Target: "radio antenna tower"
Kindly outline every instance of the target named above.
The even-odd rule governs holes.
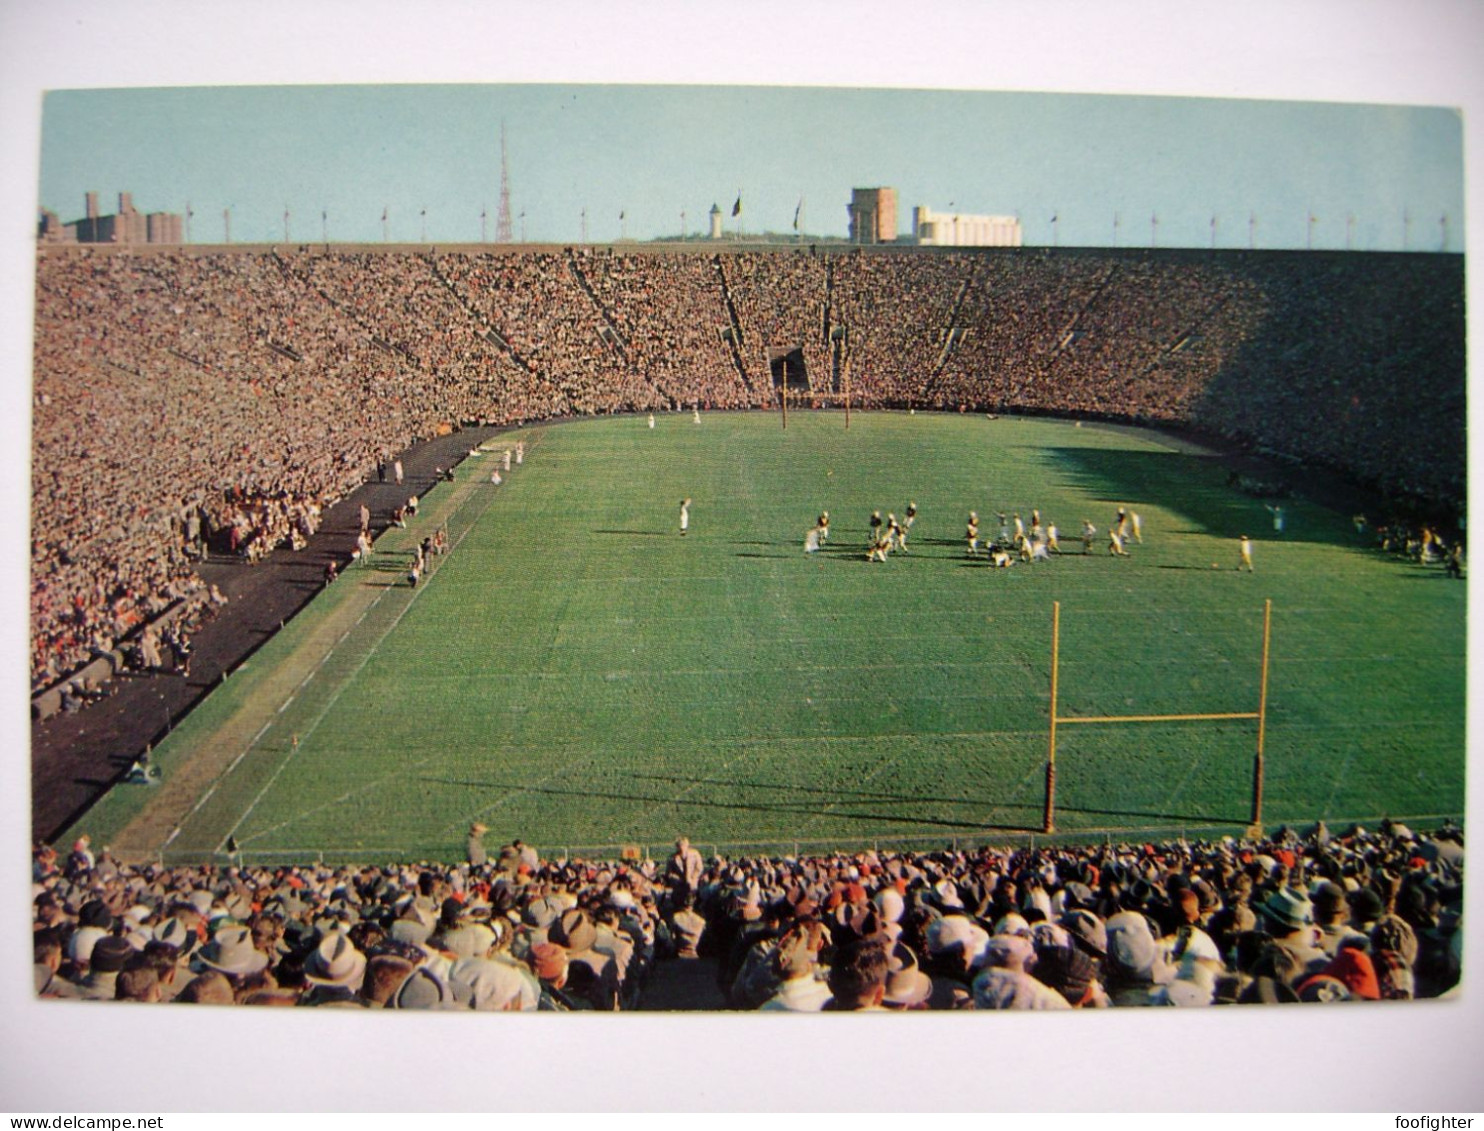
[[[495,238],[495,243],[513,243],[513,238],[505,131],[505,127],[502,119],[500,140],[501,150],[501,179]]]

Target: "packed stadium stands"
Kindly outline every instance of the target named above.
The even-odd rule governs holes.
[[[65,855],[38,844],[32,859],[35,990],[46,998],[353,1008],[598,1011],[699,1008],[774,1011],[1125,1008],[1433,998],[1457,993],[1462,949],[1463,832],[1450,824],[1423,832],[1385,821],[1373,828],[1278,830],[1262,839],[1146,843],[707,859],[682,837],[669,858],[626,861],[548,859],[518,840],[487,853],[479,824],[470,829],[466,864],[165,867],[122,863],[81,837]]]
[[[505,424],[573,415],[686,408],[764,408],[778,403],[773,359],[798,356],[808,404],[901,407],[1051,413],[1187,427],[1281,458],[1332,469],[1453,521],[1462,515],[1465,477],[1462,259],[1456,256],[1145,251],[703,250],[558,249],[410,251],[233,248],[208,251],[46,248],[38,253],[33,419],[32,682],[38,690],[64,681],[92,658],[138,641],[146,622],[174,607],[183,626],[211,613],[211,596],[192,563],[211,549],[251,558],[312,533],[319,513],[370,477],[377,462],[460,421]]]

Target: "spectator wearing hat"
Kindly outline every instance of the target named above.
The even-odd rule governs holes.
[[[886,988],[882,1004],[888,1009],[898,1011],[919,1011],[928,1009],[933,986],[931,977],[922,972],[916,955],[906,945],[890,944]]]
[[[986,964],[975,977],[972,985],[974,1005],[976,1009],[1061,1010],[1071,1008],[1064,997],[1034,977],[1029,969],[1035,964],[1035,950],[1028,936],[1020,934],[995,934],[989,941],[986,951]]]
[[[182,1003],[189,1003],[219,1005],[231,1005],[235,1003],[235,998],[232,983],[226,975],[218,971],[208,969],[188,981],[175,1000]]]
[[[305,978],[310,987],[309,992],[300,1000],[300,1004],[313,1007],[361,1007],[366,1003],[359,994],[367,963],[367,957],[357,949],[346,933],[339,931],[330,931],[307,959],[304,966]]]
[[[239,925],[222,927],[197,953],[194,965],[199,972],[216,972],[226,977],[234,993],[248,988],[249,981],[268,967],[268,957],[253,947],[250,931]]]
[[[566,950],[567,966],[567,986],[569,990],[587,997],[595,1009],[609,1011],[617,1010],[621,991],[620,974],[612,957],[594,949],[597,932],[586,912],[577,907],[564,912],[548,931],[548,941]]]
[[[1283,887],[1269,896],[1262,906],[1262,916],[1272,937],[1272,945],[1288,953],[1299,974],[1288,980],[1294,985],[1308,975],[1316,974],[1328,963],[1330,956],[1318,947],[1319,931],[1314,924],[1312,904],[1303,893],[1293,888]]]
[[[93,949],[97,942],[110,934],[114,925],[114,916],[102,900],[92,899],[84,903],[78,911],[78,925],[67,943],[67,956],[71,961],[79,979],[85,975]]]
[[[1110,1003],[1099,979],[1100,962],[1073,941],[1063,945],[1036,945],[1035,977],[1062,996],[1072,1008],[1107,1008]]]
[[[585,995],[567,992],[568,962],[566,949],[554,943],[542,942],[532,947],[529,957],[529,964],[540,984],[539,1010],[561,1012],[591,1011],[594,1007],[592,1003]]]
[[[831,998],[830,988],[822,978],[818,963],[819,951],[823,944],[824,930],[818,922],[797,925],[785,934],[770,951],[769,961],[776,980],[776,992],[759,1006],[759,1011],[780,1012],[819,1012]]]
[[[693,894],[688,889],[676,896],[677,904],[669,920],[670,932],[674,944],[676,957],[684,959],[696,959],[699,955],[699,948],[707,927],[707,919],[695,909]]]
[[[443,978],[427,967],[417,967],[401,984],[389,1000],[386,1009],[445,1011],[468,1008],[468,990],[461,991],[464,1000],[460,1001],[460,992]]]
[[[449,984],[467,989],[471,1009],[478,1011],[535,1011],[538,1007],[540,996],[539,982],[529,971],[518,967],[514,964],[487,958],[466,958],[455,962],[449,970]]]
[[[971,984],[978,970],[985,962],[990,934],[963,914],[945,915],[930,923],[925,932],[923,967],[934,983],[929,1006],[935,1010],[964,1008],[972,1005]]]
[[[1159,987],[1173,980],[1175,972],[1166,962],[1146,916],[1136,911],[1121,911],[1109,917],[1105,925],[1107,940],[1106,987],[1111,1004],[1117,1007],[1156,1005]]]
[[[1323,975],[1337,979],[1344,984],[1354,998],[1360,1000],[1381,1000],[1381,989],[1374,965],[1370,956],[1365,950],[1347,945],[1341,949],[1323,971]]]
[[[379,953],[368,957],[360,988],[356,994],[367,1008],[384,1008],[390,999],[416,968],[415,963],[397,954]]]

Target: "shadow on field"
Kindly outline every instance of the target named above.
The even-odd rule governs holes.
[[[667,536],[672,532],[668,531],[644,530],[604,529],[598,529],[591,532],[596,535],[646,536]]]
[[[959,819],[931,815],[884,812],[873,809],[859,812],[842,809],[821,810],[817,797],[795,802],[782,801],[767,803],[733,801],[685,796],[683,802],[672,793],[629,792],[528,784],[524,782],[421,777],[417,780],[432,784],[474,789],[506,791],[555,797],[642,803],[651,806],[681,803],[688,807],[743,812],[753,814],[793,814],[810,817],[827,816],[832,819],[867,821],[878,825],[882,823],[919,827],[927,825],[948,829],[975,831],[990,827],[1012,831],[1036,832],[1038,827],[1001,824],[987,826],[981,820]],[[856,797],[857,802],[897,806],[926,800],[907,796],[881,794]],[[841,792],[779,786],[795,794],[818,793],[831,798],[841,798]],[[696,779],[659,779],[692,786]],[[951,802],[961,804],[966,800],[958,797]],[[1007,805],[1000,808],[1034,808]],[[935,804],[950,799],[935,799]]]
[[[1137,451],[1074,447],[1047,448],[1043,454],[1067,476],[1069,484],[1108,504],[1110,509],[1127,504],[1137,510],[1140,502],[1173,511],[1192,526],[1182,533],[1201,533],[1234,540],[1245,533],[1259,534],[1272,528],[1272,518],[1262,499],[1245,495],[1227,483],[1232,464],[1222,457],[1165,451]],[[1338,512],[1305,507],[1301,522],[1290,521],[1284,540],[1354,547],[1354,527]],[[1289,488],[1302,489],[1306,472],[1298,469],[1277,469],[1272,476]]]

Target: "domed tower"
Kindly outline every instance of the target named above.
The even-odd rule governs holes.
[[[718,240],[722,238],[722,213],[718,205],[714,203],[709,213],[710,223],[710,238],[714,240]]]

